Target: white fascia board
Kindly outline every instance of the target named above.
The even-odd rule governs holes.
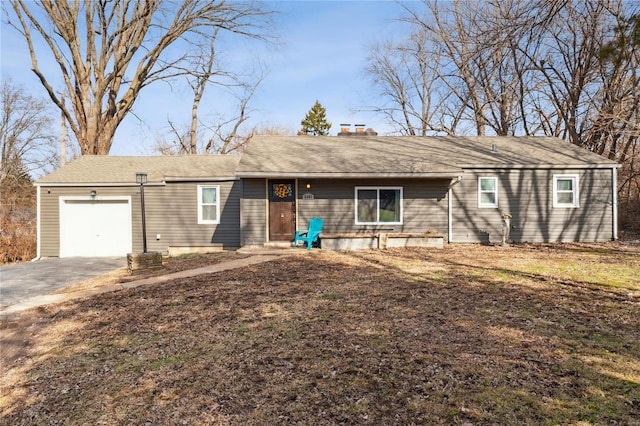
[[[527,165],[509,165],[511,164],[482,165],[464,164],[459,166],[464,169],[489,169],[501,171],[506,171],[514,169],[522,170],[523,169],[529,169],[533,170],[540,169],[556,169],[560,170],[573,169],[609,169],[613,167],[618,168],[620,164],[597,164],[569,165],[549,164]]]
[[[248,172],[241,172],[237,174],[241,178],[255,178],[284,179],[293,179],[297,178],[318,179],[322,178],[333,179],[339,179],[337,178],[348,179],[375,178],[448,178],[452,179],[457,178],[462,174],[462,170],[451,172],[421,173],[288,173]]]
[[[50,183],[33,183],[37,187],[138,187],[141,185],[137,183],[120,183],[116,182],[108,183],[89,183],[85,182],[77,183],[56,183],[54,182]],[[145,183],[144,185],[145,187],[156,186],[166,186],[166,182],[153,182],[151,183]]]
[[[213,182],[232,181],[236,181],[241,179],[236,176],[229,176],[227,177],[166,177],[164,182]]]

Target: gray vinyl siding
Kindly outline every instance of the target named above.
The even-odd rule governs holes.
[[[238,179],[230,181],[194,182],[169,182],[163,187],[145,187],[145,201],[147,236],[147,244],[150,251],[166,251],[168,247],[218,247],[226,249],[232,249],[240,247],[240,200],[241,183]],[[219,186],[220,224],[198,224],[198,188],[200,186]],[[137,242],[141,241],[141,226],[136,230],[135,225],[141,223],[139,198],[137,195],[133,208],[134,240],[134,250]],[[160,240],[155,239],[160,233]]]
[[[217,247],[228,249],[240,247],[240,202],[241,182],[237,180],[218,182],[206,182],[168,183],[164,186],[145,185],[145,202],[148,250],[166,252],[170,246],[179,247]],[[132,217],[132,243],[134,252],[143,251],[140,191],[139,186],[106,187],[102,186],[68,187],[42,186],[41,191],[40,233],[41,257],[58,257],[60,250],[60,213],[59,202],[61,196],[79,196],[88,197],[92,189],[97,191],[98,196],[130,196]],[[214,225],[197,224],[197,185],[220,185],[220,224]],[[160,240],[156,239],[156,234],[160,234]]]
[[[59,238],[59,202],[58,195],[55,195],[56,188],[45,187],[41,187],[40,199],[38,207],[40,210],[40,255],[44,257],[57,257],[59,254],[60,243]]]
[[[458,184],[453,187],[452,206],[453,223],[452,242],[501,242],[503,230],[502,214],[512,214],[510,240],[517,242],[563,242],[586,241],[607,241],[613,238],[612,169],[562,170],[541,169],[537,170],[467,170]],[[553,175],[579,175],[579,208],[553,208]],[[478,176],[487,177],[494,176],[498,178],[498,208],[478,208]]]
[[[130,196],[132,201],[132,212],[140,211],[138,191],[138,187],[66,187],[42,186],[40,196],[40,256],[45,257],[58,257],[60,252],[60,197],[76,196],[89,197],[91,190],[96,190],[99,196]],[[134,219],[132,226],[134,236],[133,241],[134,250],[136,250],[136,235],[141,235],[141,225],[136,223]]]
[[[447,210],[448,205],[447,196],[447,189],[450,179],[406,179],[312,180],[310,190],[305,189],[307,181],[299,179],[298,208],[298,229],[306,229],[310,219],[317,216],[324,220],[323,232],[332,233],[363,233],[381,231],[394,232],[421,233],[433,229],[446,236],[448,223]],[[403,223],[399,225],[355,225],[355,187],[403,187]],[[305,193],[313,194],[313,200],[303,199]]]
[[[266,183],[266,179],[243,179],[243,184],[241,204],[241,223],[242,245],[261,245],[265,243],[267,239],[267,204]]]

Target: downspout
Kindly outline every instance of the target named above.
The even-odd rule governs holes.
[[[295,177],[295,187],[294,208],[294,223],[295,229],[293,230],[299,229],[298,224],[298,207],[299,187],[299,179]]]
[[[453,243],[452,235],[453,229],[452,200],[452,188],[462,180],[462,176],[458,176],[455,180],[453,178],[448,187],[448,196],[447,194],[448,200],[448,243]]]
[[[35,261],[40,259],[41,255],[41,186],[36,184],[37,192],[37,198],[36,213],[37,217],[36,224],[37,249],[36,257],[30,261]]]
[[[612,170],[612,219],[613,225],[612,223],[613,228],[612,232],[614,241],[618,240],[618,222],[617,189],[617,167],[613,167]]]

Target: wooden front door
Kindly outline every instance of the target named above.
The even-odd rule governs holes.
[[[269,241],[292,241],[295,233],[295,181],[279,181],[269,181]]]

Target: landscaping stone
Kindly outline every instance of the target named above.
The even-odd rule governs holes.
[[[131,274],[136,271],[154,269],[158,269],[163,267],[162,260],[162,254],[159,252],[145,252],[143,253],[131,253],[127,254],[127,264],[129,273]]]

